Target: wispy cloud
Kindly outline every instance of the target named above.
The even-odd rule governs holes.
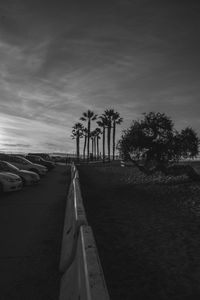
[[[54,1],[21,1],[21,6],[11,1],[0,5],[4,18],[0,20],[0,30],[1,34],[0,45],[0,113],[1,146],[10,145],[30,145],[31,148],[72,150],[74,146],[70,138],[71,127],[80,117],[83,111],[91,109],[100,114],[106,107],[112,107],[119,111],[125,119],[122,128],[128,127],[132,119],[139,118],[142,112],[151,110],[158,111],[164,111],[173,117],[178,127],[189,124],[199,131],[200,126],[198,118],[199,104],[198,98],[199,92],[199,71],[198,67],[200,46],[198,30],[199,20],[197,13],[198,6],[193,0],[191,6],[184,0],[180,8],[178,1],[168,1],[164,4],[156,0],[114,1],[87,1],[59,1],[59,5]]]
[[[1,114],[0,117],[1,121],[0,122],[0,147],[4,147],[6,143],[7,144],[27,144],[31,149],[35,150],[39,149],[48,151],[47,146],[49,142],[53,140],[58,149],[66,152],[70,145],[70,142],[67,146],[67,139],[70,134],[70,130],[64,126],[59,125],[55,126],[54,124],[44,122],[36,120],[27,119],[25,118]]]

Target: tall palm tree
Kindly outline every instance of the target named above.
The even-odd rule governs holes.
[[[90,137],[91,125],[91,121],[93,121],[97,119],[97,115],[96,114],[95,115],[93,111],[89,110],[85,112],[84,111],[82,118],[81,116],[80,120],[85,121],[87,121],[87,158],[89,161],[90,147]]]
[[[91,151],[92,155],[93,159],[95,156],[95,130],[94,130],[90,132],[90,136],[92,143],[92,153]]]
[[[87,136],[88,134],[87,129],[88,128],[84,127],[83,132],[84,139],[83,154],[83,158],[85,161],[85,154],[87,142]]]
[[[123,122],[123,118],[121,118],[119,113],[114,111],[112,116],[112,120],[113,134],[113,161],[115,158],[115,147],[116,149],[115,143],[116,129],[116,125],[118,125],[122,123]]]
[[[99,157],[99,141],[100,137],[99,136],[101,133],[101,129],[99,128],[95,128],[91,133],[91,137],[93,144],[92,142],[93,148],[93,155],[95,159],[98,157]]]
[[[105,140],[106,132],[106,128],[108,124],[107,122],[107,118],[103,115],[98,118],[101,120],[97,121],[98,126],[102,128],[102,146],[103,158],[103,162],[105,162]]]
[[[98,159],[99,157],[99,144],[100,134],[102,134],[101,129],[100,128],[96,128],[95,130],[96,140],[97,156]]]
[[[93,156],[96,161],[96,130],[94,130],[93,133],[93,148],[94,152],[93,150]]]
[[[107,121],[107,142],[108,156],[109,162],[110,160],[110,150],[111,136],[112,122],[112,118],[114,111],[113,109],[108,109],[104,111],[104,114],[103,114]]]
[[[73,139],[76,139],[76,151],[77,159],[79,162],[80,154],[80,139],[83,135],[83,132],[84,128],[82,124],[80,123],[75,123],[75,124],[72,128],[72,135],[71,135]]]

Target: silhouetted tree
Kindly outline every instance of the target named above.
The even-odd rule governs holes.
[[[169,167],[169,164],[182,158],[183,157],[190,157],[192,158],[198,155],[199,149],[198,151],[199,139],[193,129],[189,128],[183,129],[180,134],[174,129],[174,125],[171,119],[163,113],[157,113],[151,112],[144,115],[144,119],[140,121],[133,121],[132,126],[123,132],[121,139],[118,144],[118,148],[123,159],[126,160],[130,160],[136,164],[141,170],[148,174],[152,173],[159,170],[166,174],[168,174],[173,171],[173,168]],[[191,167],[184,168],[176,166],[176,172],[180,171],[181,172],[185,171],[188,175],[194,179],[199,177]],[[144,163],[141,165],[141,160]]]
[[[80,154],[80,138],[82,138],[83,134],[84,127],[83,126],[81,123],[75,123],[75,124],[72,128],[72,135],[71,135],[73,139],[76,139],[76,151],[77,159],[79,162]]]
[[[87,134],[88,136],[87,128],[84,127],[83,132],[84,139],[83,154],[83,158],[85,161],[85,154],[87,142]]]
[[[96,128],[95,130],[96,142],[97,156],[98,159],[99,157],[99,144],[100,134],[102,134],[102,133],[100,128]]]
[[[96,128],[91,132],[91,136],[93,143],[93,155],[95,159],[99,156],[99,141],[100,137],[98,136],[102,133],[101,132],[100,128]]]
[[[95,158],[96,154],[95,138],[95,136],[96,134],[94,129],[93,131],[90,132],[90,136],[92,143],[92,157]]]
[[[105,162],[105,142],[106,128],[108,125],[107,118],[103,115],[99,117],[99,121],[97,121],[98,126],[101,128],[102,128],[102,148],[103,158],[103,162]]]
[[[113,161],[115,158],[115,147],[116,149],[115,143],[116,129],[116,125],[118,125],[122,123],[123,122],[123,118],[121,118],[119,113],[114,111],[113,110],[112,119],[113,135]]]
[[[110,160],[110,151],[111,135],[112,123],[112,119],[114,111],[113,109],[106,109],[104,112],[103,116],[105,117],[107,124],[107,141],[108,157],[109,162]]]
[[[184,128],[186,129],[181,130],[181,132],[179,133],[177,132],[175,136],[175,141],[176,141],[174,145],[175,151],[174,151],[177,158],[178,160],[180,157],[187,158],[192,158],[198,155],[198,138],[196,133],[192,128],[188,127]]]
[[[89,161],[90,149],[90,137],[91,125],[91,121],[93,121],[97,119],[97,115],[96,114],[95,115],[93,111],[89,110],[85,112],[84,111],[82,118],[81,116],[80,120],[88,122],[87,123],[87,158]]]

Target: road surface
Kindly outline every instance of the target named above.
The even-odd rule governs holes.
[[[49,172],[41,181],[39,185],[24,188],[20,191],[2,195],[0,197],[0,300],[54,300],[58,299],[59,289],[59,283],[61,275],[58,270],[60,252],[66,200],[66,197],[70,179],[70,173],[66,166],[57,165],[55,169]]]

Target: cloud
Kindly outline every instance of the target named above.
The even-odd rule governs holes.
[[[8,147],[8,148],[12,147],[16,148],[20,147],[18,148],[22,148],[26,149],[30,147],[30,145],[29,144],[17,143],[19,144],[9,143],[2,143],[3,148],[4,147]]]
[[[125,121],[121,128],[126,128],[132,120],[140,117],[142,112],[152,110],[165,112],[172,116],[179,127],[189,124],[199,130],[198,112],[199,108],[198,100],[199,90],[199,71],[198,67],[200,46],[199,39],[199,29],[198,6],[193,0],[191,6],[185,1],[167,1],[166,3],[155,0],[115,1],[57,1],[21,1],[19,5],[10,0],[0,6],[4,18],[0,20],[1,37],[0,42],[0,77],[1,145],[6,144],[30,145],[30,147],[46,149],[74,149],[74,142],[70,138],[71,127],[78,121],[83,111],[91,109],[100,114],[108,107],[112,107],[120,112]]]
[[[56,126],[53,124],[48,124],[41,121],[26,119],[25,118],[1,114],[0,117],[1,118],[0,125],[0,146],[1,148],[10,143],[13,144],[17,144],[20,149],[19,144],[24,145],[24,144],[31,145],[28,147],[34,150],[39,149],[47,151],[47,143],[53,140],[57,148],[61,149],[64,151],[68,151],[69,145],[65,142],[70,135],[70,131],[64,126]]]

